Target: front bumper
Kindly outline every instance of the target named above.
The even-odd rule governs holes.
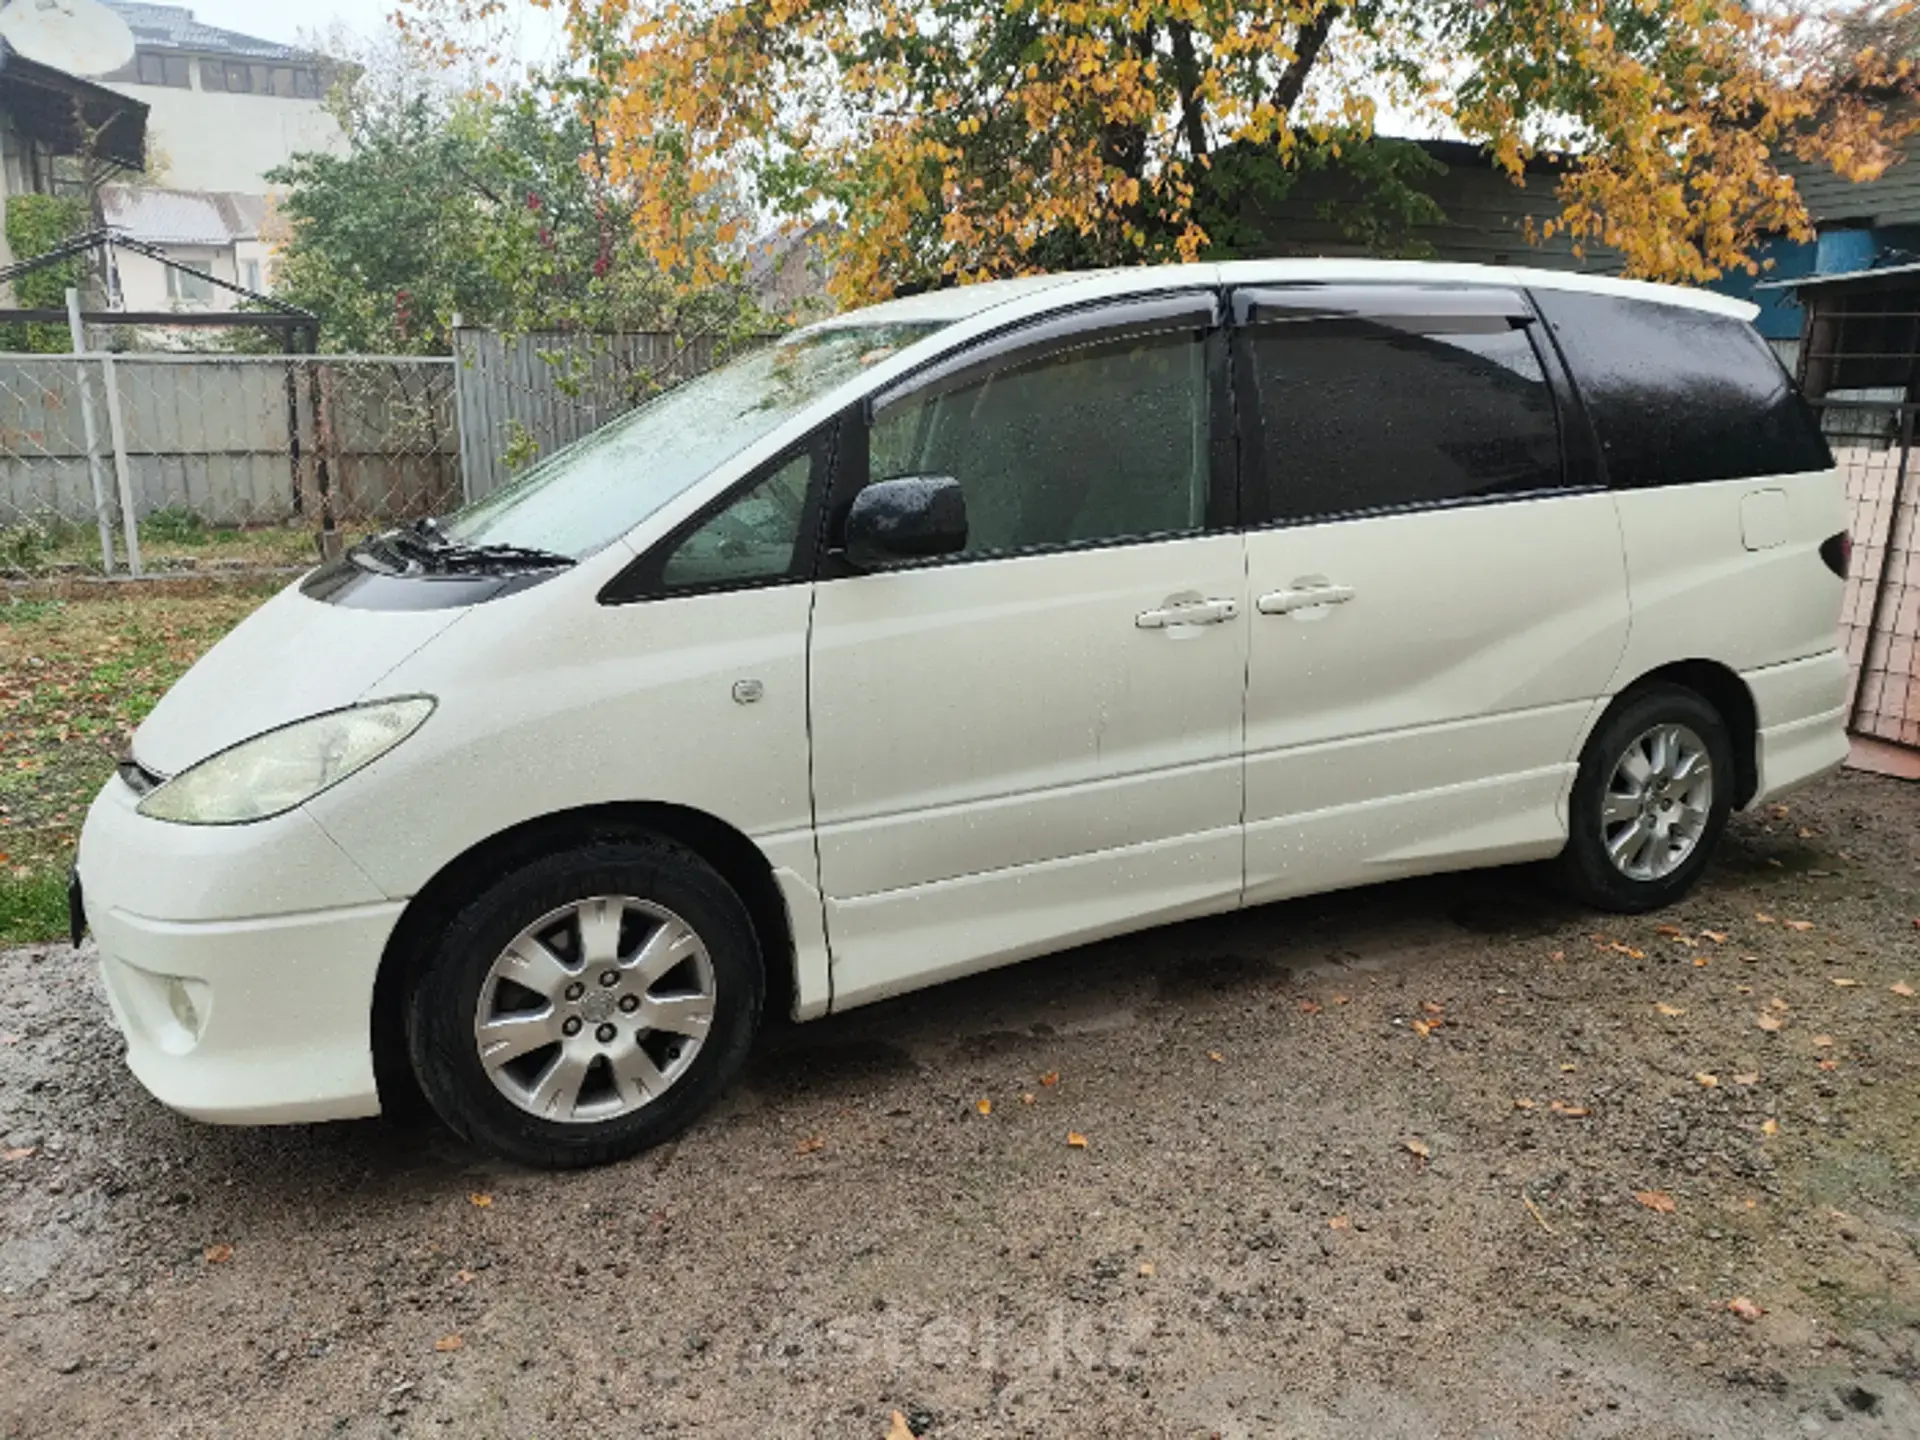
[[[200,1120],[248,1124],[351,1118],[379,1112],[371,1046],[372,994],[382,952],[405,904],[383,895],[301,810],[250,826],[184,827],[138,816],[132,792],[116,777],[95,801],[82,834],[77,865],[87,921],[97,941],[105,987],[135,1075],[162,1103]]]

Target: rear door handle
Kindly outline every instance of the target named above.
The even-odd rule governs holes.
[[[1238,604],[1233,600],[1216,598],[1173,604],[1140,613],[1136,618],[1136,626],[1141,629],[1164,629],[1172,627],[1220,624],[1232,619],[1238,614]]]
[[[1273,592],[1260,596],[1256,603],[1259,613],[1267,615],[1281,615],[1303,610],[1346,603],[1356,598],[1356,591],[1350,586],[1330,584],[1313,584]]]

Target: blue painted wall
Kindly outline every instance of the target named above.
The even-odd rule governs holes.
[[[1764,264],[1760,274],[1730,273],[1707,287],[1760,305],[1756,326],[1768,339],[1795,340],[1801,335],[1803,311],[1791,290],[1758,287],[1805,276],[1848,274],[1891,264],[1905,264],[1920,258],[1920,233],[1908,226],[1878,228],[1852,227],[1821,231],[1813,244],[1776,239],[1762,243],[1755,255]]]

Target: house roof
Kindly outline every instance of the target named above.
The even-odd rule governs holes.
[[[150,244],[225,247],[237,241],[257,239],[265,219],[266,201],[262,196],[221,192],[172,190],[130,186],[103,186],[100,193],[104,224]]]
[[[291,61],[306,58],[308,53],[294,47],[201,23],[187,7],[133,2],[129,0],[104,0],[129,25],[140,48],[170,49],[263,60]]]
[[[1760,283],[1754,286],[1754,290],[1795,290],[1854,282],[1872,281],[1889,277],[1920,274],[1920,262],[1910,263],[1804,276]]]
[[[23,56],[0,39],[0,110],[7,112],[20,135],[45,143],[56,155],[76,155],[87,146],[87,131],[94,131],[92,144],[97,155],[136,172],[144,169],[148,105]]]

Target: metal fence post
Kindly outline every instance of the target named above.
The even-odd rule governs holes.
[[[77,288],[69,287],[66,292],[66,303],[72,348],[76,361],[76,373],[95,514],[101,547],[103,572],[109,575],[113,572],[112,523],[85,354],[86,350],[85,326],[81,318],[80,297]]]
[[[102,354],[101,361],[117,486],[122,514],[125,543],[130,574],[137,578],[144,574],[137,527],[138,523],[127,453],[126,435],[115,360],[111,354]]]

